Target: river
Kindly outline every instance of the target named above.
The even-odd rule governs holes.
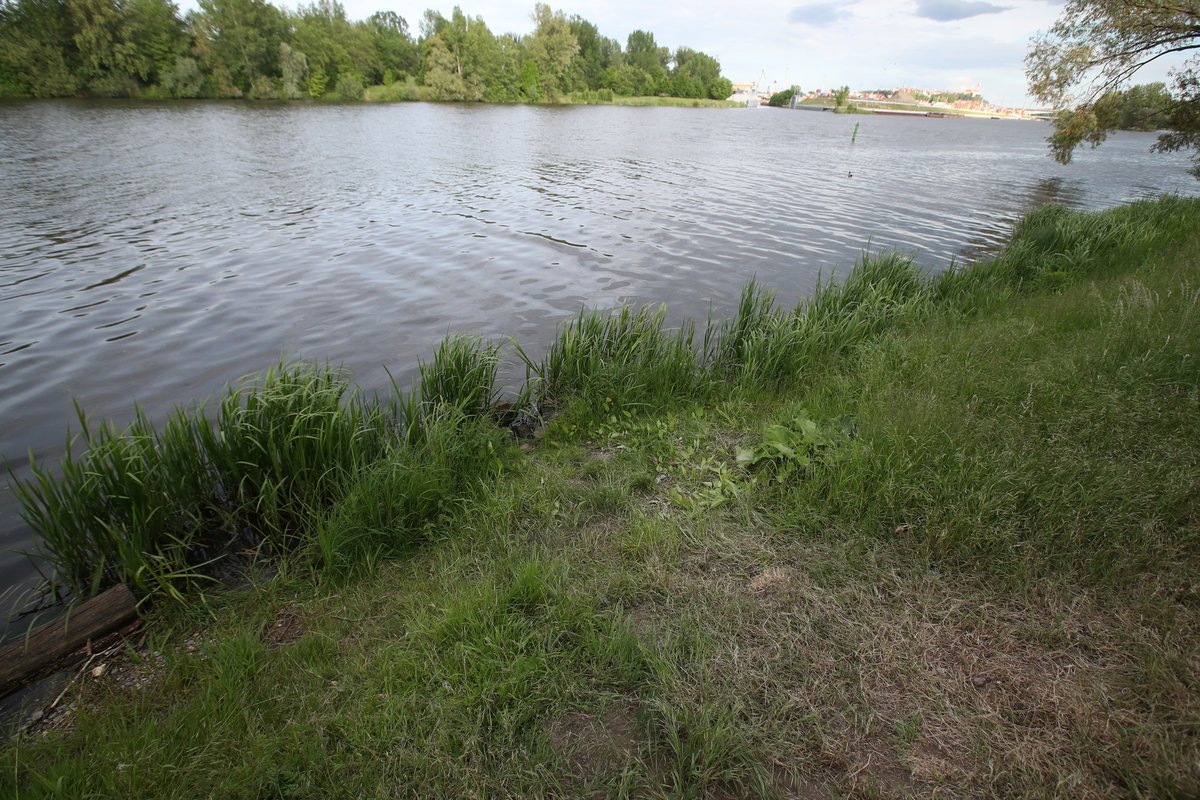
[[[667,301],[675,318],[731,311],[739,288],[752,274],[791,304],[824,276],[847,269],[863,249],[898,248],[931,272],[996,248],[1022,213],[1047,201],[1095,209],[1165,192],[1198,193],[1183,156],[1149,154],[1153,134],[1120,134],[1065,167],[1048,159],[1045,122],[840,116],[784,110],[430,105],[264,105],[204,102],[156,103],[41,101],[0,104],[0,452],[19,476],[27,473],[28,453],[51,459],[61,453],[76,398],[94,417],[127,420],[135,401],[158,418],[175,404],[211,398],[225,384],[286,357],[343,364],[367,390],[387,386],[386,366],[403,381],[448,331],[514,337],[536,353],[560,321],[584,304],[606,307],[629,301]],[[18,552],[34,545],[7,490],[0,501],[0,588],[26,585],[33,572]]]

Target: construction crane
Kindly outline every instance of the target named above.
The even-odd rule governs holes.
[[[766,82],[766,76],[765,69],[762,69],[759,76],[754,85],[754,90],[756,94],[761,94],[763,91],[762,85]]]

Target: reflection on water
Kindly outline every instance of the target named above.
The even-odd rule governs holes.
[[[1041,179],[1035,182],[1030,193],[1030,197],[1027,207],[1032,208],[1052,203],[1058,203],[1070,206],[1076,206],[1081,204],[1086,194],[1084,187],[1079,181],[1068,181],[1058,175]]]
[[[1008,231],[1028,211],[1047,204],[1056,203],[1072,207],[1085,207],[1088,194],[1084,181],[1056,175],[1025,182],[1024,186],[1014,185],[1010,194],[1016,205],[1008,212],[996,211],[992,228],[970,234],[958,254],[964,263],[970,263],[994,254],[1003,246]]]
[[[75,397],[96,416],[127,420],[134,400],[159,417],[175,402],[211,397],[220,386],[285,355],[346,365],[369,391],[387,386],[386,364],[402,381],[448,330],[515,337],[535,351],[547,342],[557,323],[582,305],[609,306],[625,301],[667,301],[674,318],[726,312],[751,274],[792,302],[810,290],[819,274],[845,270],[864,247],[901,249],[930,271],[996,248],[1020,213],[1045,201],[1100,208],[1161,191],[1195,192],[1184,158],[1147,154],[1153,135],[1122,134],[1064,168],[1047,158],[1044,124],[1000,121],[858,118],[781,111],[437,106],[255,106],[250,104],[37,102],[0,105],[0,448],[19,474],[31,449],[40,458],[60,453]],[[8,495],[0,503],[0,548],[30,545]],[[29,574],[18,558],[0,560],[0,586]]]

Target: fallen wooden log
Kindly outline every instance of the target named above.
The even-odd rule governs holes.
[[[133,596],[126,586],[118,585],[74,607],[63,617],[46,624],[0,650],[0,696],[7,694],[21,685],[29,676],[120,626],[136,616],[136,604]]]

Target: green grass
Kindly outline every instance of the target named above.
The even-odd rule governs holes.
[[[429,101],[429,88],[418,84],[415,78],[408,77],[402,81],[395,81],[391,84],[370,86],[365,89],[363,99],[367,102],[402,102]]]
[[[740,108],[742,104],[720,100],[658,96],[628,96],[616,95],[609,89],[573,92],[550,101],[547,105],[606,105],[647,107],[652,106],[702,108]],[[429,88],[419,84],[411,77],[403,81],[396,81],[391,84],[370,86],[365,89],[363,99],[368,102],[406,102],[431,100]]]
[[[604,104],[624,106],[636,106],[643,107],[648,106],[718,108],[741,108],[743,104],[721,100],[671,97],[663,96],[622,96],[618,95],[613,97],[611,101],[604,101]]]
[[[496,459],[498,430],[483,436],[471,423],[492,407],[498,352],[495,345],[458,336],[442,342],[431,362],[420,364],[421,384],[406,396],[398,390],[384,401],[364,399],[338,371],[307,365],[282,365],[227,391],[214,419],[202,409],[175,411],[159,430],[139,409],[131,426],[122,432],[107,422],[94,426],[80,410],[78,437],[87,449],[77,453],[69,440],[66,455],[53,467],[34,463],[32,480],[12,483],[26,520],[40,537],[40,555],[54,569],[51,577],[79,597],[115,583],[126,583],[141,597],[167,596],[180,600],[189,588],[208,581],[206,569],[229,554],[234,545],[265,550],[277,557],[307,548],[314,540],[313,518],[350,494],[360,493],[364,475],[427,470],[423,477],[446,483],[434,461],[455,465],[448,485],[465,486],[480,464]],[[412,507],[394,518],[416,526],[428,520],[411,510],[428,507],[425,482],[390,484],[395,491],[413,491],[413,496],[390,495],[388,503]],[[462,448],[483,448],[472,461],[455,455]],[[326,527],[317,537],[327,556],[331,534]]]
[[[532,378],[523,395],[543,413],[557,410],[537,442],[512,446],[489,414],[498,350],[477,340],[450,339],[423,370],[420,389],[400,399],[362,405],[365,419],[381,418],[380,450],[345,480],[271,478],[308,511],[278,578],[251,591],[212,594],[197,606],[160,604],[148,644],[112,661],[108,678],[80,680],[58,730],[18,737],[0,755],[0,787],[13,796],[263,797],[526,796],[601,797],[1185,797],[1200,791],[1195,752],[1200,706],[1195,660],[1200,634],[1194,577],[1200,569],[1200,393],[1196,201],[1164,199],[1091,215],[1044,208],[1022,221],[1009,248],[991,261],[929,278],[897,255],[870,256],[790,310],[751,282],[734,319],[668,330],[659,308],[580,313],[541,359],[523,353]],[[285,397],[255,404],[255,428],[282,430],[295,409]],[[154,461],[155,448],[135,436],[106,459],[122,464]],[[302,382],[305,408],[339,384]],[[338,429],[316,413],[311,430]]]

